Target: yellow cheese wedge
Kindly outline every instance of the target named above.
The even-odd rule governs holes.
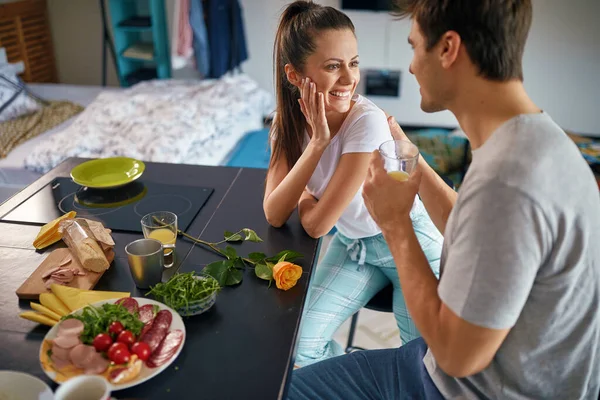
[[[48,308],[56,313],[61,317],[69,314],[70,312],[69,308],[60,300],[54,294],[50,293],[43,293],[39,295],[39,300],[42,305]]]
[[[32,302],[30,302],[30,306],[35,310],[47,316],[52,319],[56,320],[56,321],[60,320],[61,316],[56,313],[48,308],[40,304]]]
[[[34,245],[35,248],[39,250],[49,246],[57,242],[63,238],[61,236],[58,232],[54,235],[42,238],[38,241],[34,241],[33,245]]]
[[[73,218],[77,215],[75,211],[71,211],[58,218],[44,225],[40,230],[38,234],[33,243],[35,248],[44,248],[42,247],[37,247],[43,244],[49,245],[55,242],[49,243],[50,239],[54,240],[58,234],[58,236],[58,240],[60,240],[60,235],[58,231],[59,224],[61,220],[69,218]]]
[[[51,290],[56,296],[59,299],[72,311],[74,311],[85,306],[99,301],[113,299],[117,299],[130,296],[130,292],[102,291],[86,290],[55,284],[51,284]]]
[[[35,311],[27,311],[19,314],[19,316],[25,319],[40,323],[46,325],[50,326],[54,326],[57,322],[57,321],[50,318],[43,314],[39,313]]]

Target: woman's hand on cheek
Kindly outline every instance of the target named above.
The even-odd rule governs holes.
[[[325,111],[325,105],[324,94],[320,92],[317,93],[316,84],[309,79],[311,78],[304,78],[300,86],[301,97],[299,100],[301,110],[312,130],[312,136],[311,140],[319,144],[328,145],[330,140],[330,132],[327,121]]]

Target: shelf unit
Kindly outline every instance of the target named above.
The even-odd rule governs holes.
[[[165,0],[109,0],[110,21],[113,34],[118,73],[121,86],[127,87],[146,79],[166,79],[171,77],[171,64],[167,29]]]

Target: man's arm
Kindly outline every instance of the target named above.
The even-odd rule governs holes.
[[[451,188],[446,183],[427,163],[423,157],[419,157],[419,167],[422,173],[422,177],[419,189],[419,194],[426,209],[433,222],[439,231],[444,234],[447,221],[450,213],[456,201],[457,193]],[[395,139],[404,140],[409,140],[408,138],[394,118],[390,116],[388,121],[392,135]]]
[[[393,256],[409,313],[433,354],[441,369],[451,376],[462,377],[480,372],[491,362],[511,328],[517,321],[529,296],[539,267],[552,245],[551,237],[543,212],[528,196],[517,188],[503,184],[497,180],[482,181],[478,184],[463,188],[461,208],[456,210],[456,219],[451,234],[452,243],[448,247],[443,261],[443,272],[440,282],[436,279],[418,242],[410,217],[412,203],[421,183],[421,172],[418,168],[407,182],[398,182],[388,176],[379,154],[374,152],[363,188],[363,197],[370,214],[380,227]]]
[[[386,229],[383,233],[394,258],[408,310],[418,329],[433,354],[438,365],[446,374],[456,377],[464,377],[478,373],[488,366],[508,333],[510,329],[489,329],[472,324],[459,317],[442,302],[438,294],[438,281],[433,273],[414,232],[410,218],[406,218],[396,229]]]

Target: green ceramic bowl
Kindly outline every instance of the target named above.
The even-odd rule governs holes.
[[[126,157],[112,157],[110,158],[95,159],[83,163],[73,168],[71,172],[71,177],[74,182],[82,186],[93,188],[112,188],[122,186],[138,179],[143,173],[145,169],[145,164],[141,161]]]

